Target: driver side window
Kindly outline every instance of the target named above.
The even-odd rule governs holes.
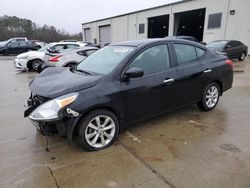
[[[165,45],[158,45],[147,49],[138,55],[132,62],[129,66],[129,68],[136,67],[144,70],[144,75],[145,75],[157,72],[163,71],[170,67],[170,62],[169,55],[168,46],[164,44]]]

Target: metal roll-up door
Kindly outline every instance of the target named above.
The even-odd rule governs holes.
[[[84,32],[85,41],[90,42],[91,42],[91,35],[90,28],[86,28],[85,27]]]
[[[100,47],[104,47],[106,44],[111,43],[111,34],[110,25],[105,25],[107,26],[100,26],[99,29],[99,37],[100,41],[99,44],[100,42]]]

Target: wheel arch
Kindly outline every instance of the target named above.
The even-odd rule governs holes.
[[[74,64],[75,65],[80,64],[78,62],[74,61],[70,61],[65,63],[64,62],[63,67],[66,67],[70,64]]]
[[[220,88],[219,87],[220,91],[220,96],[222,96],[223,92],[223,83],[219,80],[215,80],[213,81],[212,81],[208,84],[214,83],[218,84]]]
[[[77,122],[75,127],[73,131],[72,130],[72,135],[75,135],[77,130],[79,129],[80,123],[85,116],[91,112],[97,110],[107,110],[115,114],[118,120],[119,124],[119,131],[120,133],[123,127],[122,124],[123,126],[123,117],[121,112],[117,109],[116,109],[113,107],[105,105],[100,105],[102,106],[97,106],[90,108],[83,113],[82,112],[81,116]]]
[[[34,60],[38,60],[42,61],[42,59],[38,58],[33,58],[35,59],[28,60],[27,65],[26,64],[27,68],[31,69],[33,67],[31,65]]]

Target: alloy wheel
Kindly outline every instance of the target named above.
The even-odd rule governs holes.
[[[209,108],[213,108],[217,103],[219,96],[219,92],[217,87],[213,86],[211,86],[207,91],[205,99],[206,100],[206,104]]]
[[[37,71],[40,65],[41,65],[41,61],[39,60],[35,60],[32,62],[32,66],[33,70]]]
[[[94,117],[88,124],[86,129],[85,130],[85,138],[88,144],[92,147],[96,148],[100,148],[105,146],[109,144],[113,139],[115,135],[116,129],[115,123],[113,119],[110,117],[106,115],[101,115]]]

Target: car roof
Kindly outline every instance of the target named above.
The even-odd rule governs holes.
[[[199,45],[199,44],[195,42],[182,39],[179,39],[171,37],[167,37],[163,38],[147,39],[139,40],[135,40],[127,41],[111,44],[109,45],[112,46],[127,46],[138,47],[142,45],[148,44],[155,43],[163,41],[168,42],[182,42],[188,44],[192,44],[204,47],[205,46]]]
[[[109,45],[114,46],[120,46],[118,45],[125,46],[130,46],[137,47],[141,45],[148,44],[160,41],[171,41],[170,39],[162,38],[157,38],[153,39],[147,39],[137,40],[125,41],[112,44]]]

